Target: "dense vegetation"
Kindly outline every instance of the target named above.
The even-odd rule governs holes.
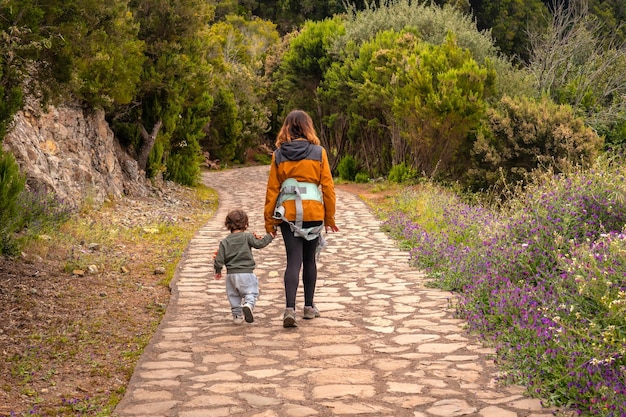
[[[158,1],[115,0],[104,4],[87,0],[6,1],[0,6],[0,27],[4,40],[0,57],[0,135],[4,136],[11,119],[26,97],[40,97],[43,102],[79,101],[87,108],[103,108],[118,138],[149,176],[161,175],[183,184],[195,184],[203,158],[219,159],[224,165],[245,160],[246,151],[263,142],[270,144],[284,113],[297,106],[314,114],[325,145],[331,150],[333,167],[347,154],[354,155],[362,176],[386,176],[393,165],[404,163],[423,175],[463,181],[475,188],[490,186],[494,171],[530,170],[544,157],[591,160],[601,144],[575,120],[578,116],[612,145],[620,145],[625,131],[623,97],[626,82],[621,7],[610,2],[543,2],[536,0],[497,2],[439,1],[437,5],[406,0],[389,0],[378,3],[326,1],[288,2],[245,2],[194,0]],[[562,107],[559,120],[546,120],[545,124],[574,124],[573,134],[549,131],[540,142],[568,142],[555,156],[550,149],[529,147],[519,137],[510,145],[525,147],[528,155],[513,162],[485,156],[486,149],[499,149],[503,146],[494,125],[512,107],[523,107],[536,114],[551,106],[547,99]],[[521,125],[531,122],[520,112],[512,122]]]
[[[430,270],[440,286],[462,292],[459,313],[499,347],[499,359],[511,378],[526,383],[538,395],[597,414],[620,415],[617,405],[624,402],[623,295],[626,288],[621,271],[624,187],[620,161],[608,164],[602,155],[622,150],[626,136],[626,34],[622,1],[578,0],[435,1],[392,0],[373,2],[314,1],[111,0],[105,3],[89,0],[4,0],[0,5],[0,138],[11,128],[10,121],[29,96],[47,103],[80,102],[86,109],[103,108],[116,136],[149,177],[161,176],[189,186],[197,183],[203,158],[219,160],[222,165],[244,162],[248,151],[261,144],[271,144],[284,114],[294,108],[305,109],[313,118],[336,175],[364,183],[377,176],[404,183],[418,179],[452,184],[482,201],[487,190],[501,206],[497,210],[461,203],[456,196],[438,191],[401,201],[402,214],[391,218],[388,226],[412,248],[416,265]],[[17,253],[16,231],[23,238],[66,217],[68,210],[48,196],[30,195],[13,157],[0,151],[0,253]],[[580,338],[581,324],[594,331]],[[24,204],[47,209],[23,211]],[[41,218],[14,215],[41,212]],[[552,173],[541,178],[538,169]]]

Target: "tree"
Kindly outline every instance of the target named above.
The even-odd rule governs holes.
[[[47,2],[6,0],[0,6],[0,34],[2,38],[0,45],[0,90],[3,102],[0,113],[0,137],[4,136],[8,125],[16,112],[22,105],[22,98],[26,92],[39,96],[45,101],[52,95],[52,91],[58,92],[60,84],[70,79],[70,59],[61,52],[62,35],[58,26],[59,13],[52,0]]]
[[[405,86],[399,90],[394,103],[394,114],[402,125],[402,133],[410,144],[412,152],[411,167],[427,175],[456,179],[463,175],[468,166],[469,154],[472,144],[472,133],[478,129],[487,109],[487,99],[494,94],[495,71],[490,66],[480,67],[467,49],[459,48],[453,35],[449,35],[445,43],[438,46],[419,43],[408,57],[405,68],[395,73],[399,83]]]
[[[465,167],[471,144],[471,132],[478,127],[486,109],[486,98],[493,93],[495,74],[491,68],[478,66],[468,50],[458,47],[452,34],[441,46],[421,41],[411,30],[397,32],[389,30],[380,33],[371,41],[363,43],[356,56],[331,67],[319,89],[325,107],[334,111],[328,122],[347,118],[349,126],[347,134],[350,140],[345,150],[351,154],[371,173],[386,173],[394,165],[404,164],[427,175],[455,176]]]
[[[296,107],[314,114],[318,113],[316,109],[315,98],[317,88],[323,79],[324,75],[335,59],[331,51],[335,39],[344,32],[344,27],[339,17],[318,22],[308,21],[302,29],[289,37],[288,47],[281,59],[279,67],[273,75],[275,93],[282,109],[287,113]]]
[[[132,13],[128,8],[126,0],[116,0],[104,2],[93,0],[81,0],[74,2],[64,2],[64,12],[58,23],[64,40],[61,45],[63,56],[71,57],[71,74],[69,85],[73,95],[89,107],[109,109],[116,105],[124,105],[130,103],[134,96],[139,84],[144,58],[144,42],[137,38],[139,26],[133,19]]]
[[[626,42],[626,9],[622,0],[588,0],[589,12],[598,18],[597,19],[603,23],[601,29],[601,37],[616,37],[619,43]],[[560,0],[554,0],[557,2]]]
[[[335,63],[329,70],[318,91],[321,101],[320,107],[325,110],[325,126],[324,135],[332,138],[333,149],[337,149],[340,158],[346,154],[353,155],[369,174],[381,174],[386,172],[391,165],[404,162],[408,155],[408,145],[405,139],[401,137],[393,111],[393,104],[399,88],[395,75],[399,67],[404,67],[404,57],[418,41],[414,35],[407,33],[403,36],[392,30],[382,32],[369,42],[364,42],[355,54],[351,55],[342,63]],[[345,137],[338,136],[342,133]]]
[[[212,19],[213,8],[201,0],[173,0],[169,1],[151,0],[129,2],[140,28],[138,36],[145,44],[145,59],[140,84],[131,104],[117,107],[107,115],[114,130],[124,144],[134,150],[137,155],[139,168],[145,170],[148,176],[153,176],[165,169],[169,155],[179,149],[172,144],[179,144],[191,138],[195,138],[209,120],[209,110],[212,104],[212,97],[206,94],[209,90],[212,77],[204,43],[207,24]],[[195,110],[195,122],[187,126],[181,124],[186,113]],[[163,157],[159,160],[146,156],[152,154],[155,143],[159,143]],[[198,165],[200,150],[197,155],[190,155],[187,162],[192,165]]]
[[[530,54],[530,44],[527,33],[531,28],[535,30],[545,28],[549,12],[545,4],[540,0],[501,0],[499,1],[471,1],[471,9],[476,19],[478,30],[490,30],[496,44],[502,52],[511,57],[515,57],[520,63],[528,62]]]
[[[40,97],[44,103],[53,99],[58,100],[62,97],[80,101],[88,107],[106,108],[116,104],[128,103],[136,89],[143,58],[143,43],[136,38],[138,27],[132,21],[132,17],[125,0],[111,0],[105,4],[98,1],[61,1],[55,0],[25,1],[5,0],[0,7],[0,33],[3,39],[0,48],[0,93],[3,103],[0,107],[0,137],[4,136],[9,122],[22,104],[22,97],[27,94],[33,97]]]
[[[545,32],[532,32],[532,57],[529,67],[533,74],[539,89],[558,103],[571,105],[577,114],[585,118],[586,122],[608,137],[608,144],[619,145],[624,141],[622,133],[626,123],[626,44],[618,42],[616,37],[603,37],[603,24],[589,14],[585,1],[569,1],[568,7],[562,2],[557,3],[551,27]]]
[[[345,5],[349,3],[358,10],[362,10],[369,1],[363,0],[348,1],[338,0],[305,0],[301,1],[287,0],[265,0],[261,1],[247,0],[237,2],[237,7],[231,4],[227,9],[229,11],[223,14],[236,13],[249,18],[255,16],[275,23],[280,34],[283,35],[298,30],[308,21],[321,21],[346,11]]]
[[[269,128],[271,111],[266,101],[271,83],[265,69],[267,57],[271,50],[279,41],[279,36],[273,23],[257,19],[247,20],[238,16],[226,16],[225,21],[216,23],[209,28],[207,37],[208,51],[215,68],[220,70],[214,75],[214,86],[216,97],[215,105],[211,111],[211,120],[206,128],[207,134],[201,144],[211,154],[211,158],[216,158],[224,162],[243,161],[246,149],[256,146]]]
[[[523,76],[518,76],[508,61],[500,57],[488,35],[478,32],[468,16],[451,7],[428,6],[401,0],[387,1],[378,8],[369,8],[361,12],[353,11],[344,22],[345,33],[334,40],[330,53],[337,57],[325,74],[317,92],[323,123],[322,135],[341,158],[343,151],[355,155],[361,165],[374,175],[386,174],[391,166],[403,163],[432,175],[439,158],[435,156],[435,146],[447,138],[457,144],[439,149],[443,164],[438,165],[446,175],[453,174],[448,170],[456,152],[469,153],[470,144],[466,142],[484,111],[488,99],[510,89],[519,92],[524,90]],[[420,61],[421,71],[410,72],[409,58],[417,60],[421,52],[431,57],[432,61]],[[455,47],[467,62],[467,68],[447,60],[457,53]],[[423,77],[431,76],[430,71],[448,73],[440,79],[430,80],[430,88]],[[435,69],[436,60],[432,57],[438,54],[443,63],[447,62],[451,67]],[[431,45],[434,49],[426,54],[424,45]],[[471,110],[471,100],[475,100],[475,107]],[[432,91],[429,99],[424,91]],[[457,146],[462,142],[464,146],[462,151]],[[460,98],[466,93],[467,102]],[[455,34],[452,44],[450,34]],[[502,73],[503,79],[495,78]],[[424,83],[418,88],[417,82]]]

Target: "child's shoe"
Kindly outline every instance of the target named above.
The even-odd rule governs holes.
[[[245,320],[247,323],[251,323],[254,322],[254,318],[252,308],[249,304],[244,304],[242,308],[244,316],[245,316]]]
[[[238,316],[233,316],[233,323],[237,325],[242,324],[244,321],[244,317],[240,315],[236,315]]]
[[[293,327],[297,327],[296,317],[295,310],[294,308],[286,308],[284,313],[283,322],[283,327],[286,328]]]
[[[312,319],[318,317],[320,317],[320,313],[316,306],[314,305],[312,306],[304,306],[303,313],[303,318],[306,319]]]

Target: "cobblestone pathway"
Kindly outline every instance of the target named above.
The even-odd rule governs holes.
[[[264,232],[262,214],[268,166],[206,173],[203,182],[219,191],[220,204],[217,214],[191,241],[172,283],[172,298],[164,319],[137,366],[125,396],[116,409],[115,416],[166,416],[189,417],[246,416],[272,417],[341,416],[482,416],[487,417],[550,416],[554,410],[542,408],[538,400],[523,397],[521,387],[500,387],[496,385],[492,351],[464,333],[462,322],[454,318],[448,303],[451,294],[425,287],[423,276],[407,264],[407,253],[398,250],[393,241],[379,230],[379,223],[358,197],[338,190],[337,223],[341,232],[327,234],[328,245],[321,255],[316,300],[322,317],[312,320],[302,320],[302,287],[298,295],[298,328],[282,328],[284,249],[280,235],[266,248],[254,251],[261,292],[252,324],[233,325],[223,281],[213,281],[212,256],[224,234],[223,220],[228,210],[240,206],[250,215],[250,231]]]

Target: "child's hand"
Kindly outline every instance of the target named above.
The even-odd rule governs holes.
[[[215,273],[214,275],[214,279],[216,280],[220,280],[222,278],[222,274],[220,273]]]
[[[218,253],[217,249],[213,254],[213,259],[215,259],[217,257]]]
[[[253,232],[254,237],[257,239],[261,239],[264,237],[259,235],[255,232]]]

